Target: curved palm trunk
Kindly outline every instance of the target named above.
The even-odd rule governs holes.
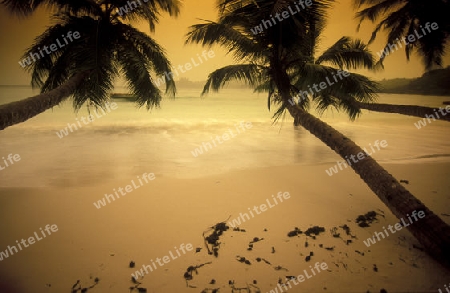
[[[377,103],[366,103],[356,102],[356,105],[362,109],[378,112],[390,113],[394,113],[423,118],[427,118],[435,120],[450,121],[450,115],[444,108],[438,109],[440,108],[434,108],[422,106],[410,105],[381,104]]]
[[[59,104],[74,92],[77,86],[88,76],[89,72],[85,71],[86,72],[79,73],[75,75],[60,86],[46,93],[41,94],[18,101],[9,103],[4,105],[0,105],[0,131],[8,127],[25,121]]]
[[[366,158],[350,166],[370,188],[383,202],[398,219],[402,218],[407,219],[407,214],[411,215],[414,210],[418,211],[424,211],[425,217],[409,225],[407,228],[415,237],[429,254],[443,265],[450,266],[450,227],[435,214],[431,211],[419,200],[407,190],[390,174],[371,157]],[[352,154],[355,155],[364,151],[351,140],[324,122],[305,111],[290,105],[288,109],[291,115],[295,118],[295,122],[303,127],[323,142],[343,158]]]

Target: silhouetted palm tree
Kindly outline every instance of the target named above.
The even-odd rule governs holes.
[[[332,0],[312,0],[312,5],[294,14],[288,10],[295,7],[293,1],[283,0],[218,0],[219,18],[217,22],[210,21],[192,26],[187,36],[187,43],[198,43],[206,46],[217,44],[227,48],[241,64],[227,66],[210,73],[202,94],[212,90],[217,91],[231,80],[242,80],[253,86],[258,91],[268,92],[269,104],[279,105],[274,118],[278,119],[286,109],[294,119],[296,125],[301,125],[327,145],[344,159],[365,152],[351,140],[319,119],[308,113],[308,106],[314,103],[320,112],[331,106],[344,111],[353,119],[360,114],[360,109],[355,106],[355,102],[373,101],[376,84],[364,76],[352,73],[348,76],[338,80],[331,85],[327,84],[327,78],[333,81],[333,76],[338,76],[340,70],[363,67],[372,69],[376,60],[361,41],[343,37],[320,56],[316,57],[318,42],[325,26],[326,12],[333,2]],[[398,218],[404,218],[414,210],[425,212],[426,217],[407,227],[411,232],[431,255],[444,264],[450,261],[450,227],[407,190],[370,156],[350,166]],[[276,23],[275,18],[284,11],[288,11],[287,17]],[[322,82],[326,82],[324,88],[320,91],[310,90]],[[263,27],[263,20],[273,22]]]
[[[28,16],[40,6],[44,6],[58,12],[53,17],[55,23],[44,32],[24,54],[22,63],[32,75],[32,86],[41,88],[43,94],[20,101],[0,106],[0,129],[22,122],[57,105],[69,96],[73,95],[73,104],[76,110],[84,104],[96,107],[105,107],[112,89],[114,80],[120,73],[127,80],[129,88],[139,106],[145,106],[149,109],[160,105],[161,93],[151,79],[150,71],[160,76],[171,71],[171,66],[163,50],[152,38],[123,21],[146,20],[149,24],[150,30],[154,31],[160,10],[175,16],[179,14],[180,0],[151,0],[146,3],[132,1],[136,6],[131,7],[128,0],[104,0],[100,1],[86,0],[69,1],[65,0],[3,0],[2,3],[13,13],[23,16]],[[171,79],[166,81],[166,94],[175,95],[176,91],[174,81]],[[56,51],[44,50],[44,46],[57,43]],[[122,9],[127,8],[127,13]]]
[[[450,34],[450,23],[448,16],[450,13],[450,3],[446,0],[430,0],[426,1],[416,0],[353,0],[356,8],[361,10],[357,12],[357,17],[360,21],[359,27],[364,20],[369,20],[373,22],[378,22],[372,34],[369,44],[374,41],[379,31],[387,31],[388,33],[385,49],[389,49],[389,45],[393,46],[399,42],[402,38],[411,35],[416,36],[416,31],[422,38],[416,37],[414,42],[408,42],[409,44],[404,46],[407,59],[408,61],[415,49],[421,57],[426,69],[428,70],[434,67],[442,67],[442,59],[445,53],[448,43]],[[424,29],[426,34],[423,33],[423,27],[428,23],[430,24],[436,22],[438,26],[437,30]],[[380,61],[382,62],[386,56],[382,55]]]
[[[450,35],[450,2],[446,0],[431,0],[427,1],[419,0],[353,0],[355,7],[361,10],[357,12],[357,17],[360,21],[358,29],[364,20],[369,20],[373,22],[378,22],[372,34],[369,44],[375,40],[378,32],[383,30],[389,32],[384,50],[388,54],[381,54],[379,64],[382,68],[384,59],[398,49],[404,48],[408,62],[414,50],[421,58],[427,70],[443,66],[442,59],[446,51]],[[427,114],[444,121],[450,121],[450,115],[434,115],[438,108],[410,105],[378,104],[362,103],[358,103],[357,106],[369,110],[388,113],[395,113],[424,118]],[[407,45],[401,39],[413,35],[415,40]],[[432,30],[428,27],[433,23],[438,25],[438,30]],[[428,24],[427,28],[423,28]]]

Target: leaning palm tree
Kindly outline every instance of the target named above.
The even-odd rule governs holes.
[[[376,38],[378,33],[383,30],[388,32],[386,43],[378,62],[379,67],[383,67],[383,62],[386,57],[390,55],[390,50],[404,48],[408,62],[412,53],[416,52],[421,58],[426,70],[442,67],[443,63],[442,60],[447,48],[450,35],[450,24],[448,16],[450,13],[450,2],[446,0],[433,0],[429,1],[417,0],[353,0],[355,8],[361,10],[355,15],[360,22],[358,26],[358,30],[363,21],[368,20],[372,22],[378,22],[372,34],[369,44],[373,42]],[[450,121],[450,115],[435,115],[435,111],[439,110],[438,108],[410,105],[376,104],[364,103],[356,103],[360,108],[379,112],[394,113],[424,118],[428,115],[446,121]],[[409,35],[413,35],[415,40],[407,45],[401,40]],[[435,22],[438,26],[438,30],[430,30],[429,25]]]
[[[33,45],[27,49],[23,56],[22,64],[32,76],[32,86],[40,88],[42,94],[19,101],[0,106],[0,130],[12,125],[22,122],[59,104],[69,96],[73,96],[73,104],[76,111],[82,106],[105,107],[115,79],[121,72],[127,81],[130,92],[134,95],[139,106],[145,106],[149,109],[158,106],[162,97],[160,91],[151,79],[151,73],[162,75],[171,71],[171,66],[162,48],[151,37],[124,22],[139,20],[145,20],[154,32],[160,10],[175,16],[179,14],[180,0],[151,0],[138,6],[124,14],[123,7],[128,7],[130,1],[122,0],[79,0],[75,1],[57,0],[48,1],[30,0],[3,0],[2,3],[12,12],[22,16],[27,16],[40,6],[43,5],[57,12],[53,17],[54,24],[35,40]],[[174,96],[176,92],[174,81],[170,79],[166,83],[166,94]],[[56,43],[58,45],[50,51],[49,46]]]
[[[277,105],[274,118],[278,119],[287,110],[294,119],[294,123],[303,127],[345,159],[364,151],[350,139],[308,112],[309,107],[313,105],[321,112],[332,106],[345,112],[354,120],[360,113],[360,109],[355,106],[355,102],[369,102],[374,100],[377,87],[375,83],[362,75],[345,73],[340,70],[360,68],[373,68],[376,62],[374,57],[362,42],[343,37],[321,55],[316,57],[319,40],[325,26],[327,9],[333,4],[333,0],[312,0],[312,5],[271,25],[261,26],[262,22],[291,9],[294,5],[293,1],[281,0],[218,0],[219,16],[218,21],[210,21],[192,26],[187,36],[186,43],[195,43],[207,46],[217,44],[227,48],[234,57],[241,62],[218,69],[210,74],[203,90],[204,95],[211,90],[217,91],[232,80],[243,80],[256,89],[268,93],[268,105]],[[408,228],[428,252],[441,263],[450,263],[450,227],[407,190],[371,157],[367,157],[351,167],[392,212],[396,216],[400,219],[415,210],[425,211],[426,217]],[[321,86],[320,91],[316,91],[317,85]],[[347,77],[333,79],[343,75]]]

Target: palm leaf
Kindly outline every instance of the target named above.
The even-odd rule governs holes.
[[[373,69],[375,62],[375,60],[372,54],[368,49],[366,45],[359,40],[352,40],[348,37],[343,37],[339,40],[322,54],[321,56],[317,58],[316,63],[321,64],[325,62],[330,63],[337,66],[341,69],[346,68],[350,69],[351,68],[355,69],[363,67],[361,68]]]
[[[229,81],[235,80],[242,81],[254,87],[256,87],[260,82],[262,78],[262,73],[260,67],[254,64],[243,64],[241,65],[232,65],[221,68],[216,70],[209,75],[206,83],[203,90],[202,95],[207,94],[211,90],[216,92],[221,88],[225,86]]]

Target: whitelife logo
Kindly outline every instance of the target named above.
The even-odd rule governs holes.
[[[299,2],[294,2],[297,11],[293,10],[289,4],[288,8],[289,9],[281,12],[282,13],[277,13],[275,14],[275,18],[280,22],[300,12],[301,8],[297,5],[301,6],[303,10],[307,7],[309,7],[313,5],[312,0],[307,0],[305,1],[301,0],[297,1]],[[270,16],[270,20],[262,20],[260,25],[250,29],[253,34],[256,35],[263,32],[263,24],[265,29],[272,27],[272,22],[274,26],[275,24],[276,26],[277,22],[271,14]]]
[[[291,105],[295,105],[296,104],[295,99],[299,104],[301,99],[305,100],[309,97],[307,96],[310,95],[318,94],[323,90],[324,90],[328,88],[328,86],[331,86],[341,81],[345,78],[350,76],[350,72],[349,72],[345,70],[337,70],[335,74],[334,72],[332,76],[334,82],[330,80],[331,79],[327,76],[324,81],[323,81],[318,84],[314,83],[311,88],[311,85],[308,85],[308,88],[309,92],[307,91],[299,91],[296,96],[288,100],[288,101]]]
[[[414,124],[417,129],[421,129],[423,127],[427,126],[427,121],[429,125],[432,121],[430,120],[430,118],[434,120],[433,121],[436,121],[436,119],[440,119],[439,115],[437,111],[439,110],[440,114],[441,112],[442,117],[447,115],[447,113],[450,113],[450,105],[445,108],[438,107],[440,108],[438,109],[434,109],[434,114],[429,115],[425,115],[425,118],[422,119],[415,123]]]
[[[144,185],[139,175],[137,177],[139,181],[140,185],[136,185],[134,179],[130,182],[133,183],[124,187],[126,188],[119,187],[117,191],[114,187],[113,191],[118,200],[120,197],[118,193],[119,191],[120,195],[124,196],[128,193],[130,193],[136,189],[137,189]],[[104,198],[93,203],[96,208],[99,209],[106,206],[106,200],[110,203],[111,203],[110,199],[112,199],[112,201],[115,201],[115,198],[113,194],[105,194]],[[151,181],[155,179],[155,177],[154,173],[145,173],[142,175],[142,179],[146,182],[144,183],[149,183],[149,179]]]
[[[51,235],[53,231],[54,232],[58,232],[58,228],[56,224],[52,224],[51,227],[48,223],[44,229],[47,233],[44,232],[42,228],[40,228],[40,230],[42,237],[39,237],[39,234],[35,231],[33,235],[36,237],[31,236],[26,240],[22,238],[20,242],[16,240],[17,247],[13,245],[11,246],[8,245],[6,250],[4,251],[0,251],[0,261],[7,258],[11,255],[11,256],[19,252],[17,251],[22,250],[22,248],[21,244],[26,248],[33,244],[37,241],[39,241],[43,239],[48,235],[45,234]],[[19,247],[19,250],[16,248]],[[27,243],[28,240],[28,245]]]
[[[248,210],[252,217],[253,218],[255,217],[252,211],[253,210],[258,215],[262,213],[263,212],[267,211],[267,207],[272,208],[278,205],[278,202],[274,195],[272,195],[272,199],[274,204],[272,205],[268,198],[267,200],[266,198],[267,205],[262,203],[259,207],[260,211],[258,210],[258,206],[254,206],[253,209],[249,208],[248,209]],[[238,217],[227,223],[233,228],[237,227],[241,224],[241,218],[243,224],[246,220],[250,220],[250,216],[246,213],[240,213]],[[278,192],[277,197],[281,204],[284,198],[286,200],[290,198],[290,193],[288,192]]]
[[[359,161],[371,156],[371,155],[375,153],[374,147],[370,144],[369,144],[371,148],[372,152],[372,153],[368,152],[366,148],[364,148],[364,152],[360,152],[356,155],[351,154],[349,159],[346,155],[345,158],[348,163],[348,164],[344,161],[338,161],[336,166],[332,167],[324,171],[330,176],[334,175],[332,174],[336,174],[341,170],[343,170],[342,165],[346,168],[352,165],[351,161],[350,163],[350,158],[354,163],[358,163]],[[384,148],[388,146],[387,141],[385,140],[381,140],[383,141],[376,140],[374,144],[378,151],[380,150],[380,146]]]
[[[296,277],[292,276],[284,286],[284,287],[279,283],[278,283],[276,288],[270,291],[269,293],[276,293],[280,292],[281,293],[286,292],[282,290],[288,290],[288,289],[286,285],[288,285],[290,290],[292,287],[291,282],[293,282],[295,286],[296,285],[305,281],[307,279],[309,279],[316,275],[316,270],[318,275],[322,271],[328,270],[328,266],[327,263],[323,262],[322,263],[316,262],[313,269],[313,266],[309,266],[312,275],[309,275],[307,270],[305,268],[304,272],[304,275],[301,274]],[[306,275],[306,279],[305,278]]]
[[[445,289],[447,293],[450,293],[450,289],[448,288],[446,284],[444,284]],[[440,288],[438,289],[439,293],[444,293]],[[450,284],[449,285],[450,287]]]
[[[138,0],[137,0],[137,4],[136,1],[127,1],[127,5],[123,6],[118,9],[117,8],[117,13],[121,16],[123,16],[125,14],[129,13],[128,7],[129,8],[131,12],[132,11],[142,5],[142,4],[141,0]],[[146,3],[150,0],[142,0],[145,4]]]
[[[136,271],[134,274],[131,274],[132,277],[137,280],[139,276],[144,278],[144,275],[149,273],[149,269],[151,273],[152,272],[158,268],[152,258],[151,263],[151,265],[143,265],[141,269]],[[174,246],[177,257],[171,252],[173,251],[169,251],[170,259],[168,255],[167,255],[161,258],[156,258],[156,261],[160,267],[164,266],[164,264],[168,264],[171,260],[174,260],[181,256],[181,255],[177,247],[175,247]],[[179,248],[183,253],[183,255],[187,253],[188,252],[193,250],[193,245],[190,243],[186,244],[182,243]],[[162,259],[163,263],[160,263]],[[145,269],[145,274],[144,272]]]
[[[407,46],[416,41],[427,35],[427,34],[421,24],[420,26],[421,30],[423,34],[424,35],[420,35],[420,33],[415,30],[414,29],[414,34],[411,34],[406,37],[402,37],[400,41],[397,37],[396,42],[398,43],[394,44],[388,44],[384,49],[376,53],[380,58],[384,58],[395,51],[399,50],[399,48],[397,44],[402,48],[403,48],[401,41],[403,41],[404,45]],[[428,21],[425,25],[425,29],[430,33],[431,33],[430,26],[432,30],[437,30],[439,27],[437,23],[435,22],[431,23],[431,25]],[[408,39],[409,43],[405,41]]]
[[[34,52],[30,52],[30,56],[18,62],[21,67],[24,68],[30,65],[34,62],[44,57],[44,55],[43,50],[48,55],[49,55],[54,52],[55,52],[59,49],[64,47],[69,44],[69,41],[65,38],[67,37],[70,41],[71,42],[80,38],[80,33],[76,30],[72,35],[72,31],[69,31],[66,36],[62,35],[64,43],[62,45],[59,39],[56,40],[56,44],[54,43],[49,46],[44,45],[42,50],[39,46],[38,48],[39,52],[39,54]],[[30,60],[32,59],[33,61]]]
[[[235,123],[235,129],[237,133],[238,134],[234,134],[230,129],[221,136],[217,136],[213,139],[211,141],[214,145],[214,147],[217,147],[216,140],[218,144],[222,144],[223,142],[235,137],[242,132],[245,132],[246,129],[249,129],[253,126],[251,122],[245,122],[241,121],[239,125]],[[191,151],[191,154],[195,157],[197,157],[207,151],[213,149],[213,146],[208,142],[203,142],[201,146],[197,148],[196,147],[194,151]],[[222,137],[223,141],[221,139]]]
[[[397,232],[395,231],[399,231],[404,227],[406,227],[410,225],[425,217],[425,212],[423,211],[416,212],[416,210],[414,210],[411,215],[415,220],[415,222],[413,222],[411,218],[408,213],[407,216],[409,220],[409,224],[407,224],[403,218],[401,218],[401,223],[400,223],[396,223],[394,226],[391,225],[388,226],[389,231],[393,234]],[[375,232],[373,237],[363,241],[366,246],[368,247],[375,244],[377,242],[375,238],[376,235],[378,242],[381,240],[380,235],[381,235],[383,240],[385,238],[384,234],[381,232]],[[385,227],[383,225],[383,229],[387,237],[390,235],[387,231]],[[396,230],[393,230],[393,226],[395,229]],[[403,227],[402,224],[400,224],[403,223]]]
[[[178,78],[180,75],[180,71],[181,73],[185,73],[190,70],[191,70],[195,67],[199,66],[210,59],[215,57],[215,54],[213,50],[208,51],[204,50],[201,55],[197,54],[197,61],[200,63],[197,63],[193,56],[190,60],[193,62],[188,62],[183,65],[179,65],[177,66],[178,70],[173,67],[174,71],[166,72],[161,76],[159,77],[154,81],[157,87],[160,87],[160,85],[164,85],[167,81],[173,80],[175,73]]]
[[[22,159],[21,158],[19,154],[14,154],[14,156],[11,152],[7,157],[7,159],[6,160],[3,156],[2,158],[4,165],[4,167],[3,168],[0,162],[0,171],[5,169],[11,165],[12,165],[16,162],[18,162]],[[8,163],[9,160],[9,165]]]
[[[87,125],[95,120],[93,115],[88,115],[88,117],[83,116],[80,118],[83,123],[84,124],[82,125],[78,119],[79,118],[76,118],[77,124],[73,123],[74,124],[68,123],[67,122],[67,127],[64,128],[57,132],[56,133],[56,134],[60,139],[65,137],[69,135],[71,133],[77,130],[82,128],[82,126]],[[108,102],[105,106],[107,110],[106,112],[102,109],[100,109],[103,114],[97,112],[97,110],[94,111],[96,118],[100,118],[111,112],[112,110],[116,110],[118,107],[116,103],[112,102],[110,105]]]

